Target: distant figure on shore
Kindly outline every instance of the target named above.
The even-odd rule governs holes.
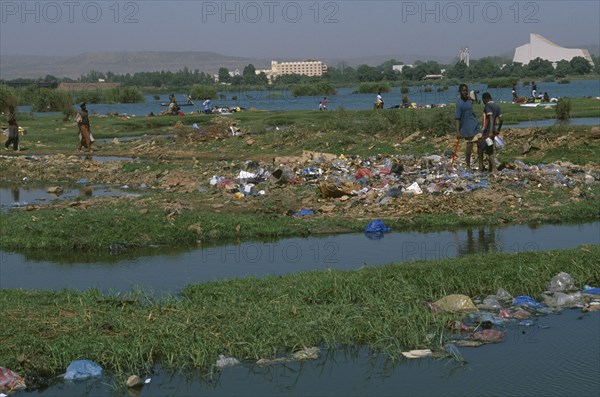
[[[550,102],[550,98],[548,93],[546,92],[544,92],[543,97],[543,102]]]
[[[517,102],[516,101],[518,97],[517,93],[516,86],[517,85],[513,84],[512,89],[512,96],[513,102]]]
[[[325,96],[322,102],[323,110],[327,110],[327,99]]]
[[[77,151],[81,153],[82,146],[88,149],[90,153],[93,152],[92,147],[93,141],[93,137],[91,131],[89,118],[89,114],[86,107],[86,103],[84,101],[80,106],[80,111],[77,113],[76,120],[78,126],[78,130],[79,142],[77,147]]]
[[[375,105],[375,109],[383,109],[384,107],[384,102],[380,92],[379,91],[376,97]]]
[[[532,81],[532,95],[531,95],[534,100],[536,99],[537,90],[537,86],[535,82],[536,81]]]
[[[212,109],[210,97],[203,102],[203,113],[208,114],[212,113]]]
[[[319,110],[322,111],[323,109],[323,105],[321,100],[319,103]]]
[[[11,143],[13,147],[13,151],[19,151],[19,129],[18,125],[16,121],[16,111],[14,105],[9,105],[6,114],[8,125],[8,139],[5,143],[4,150],[9,150]]]

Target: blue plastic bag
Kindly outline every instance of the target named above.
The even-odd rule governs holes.
[[[600,287],[598,287],[594,288],[585,289],[582,291],[586,294],[589,294],[600,295]]]
[[[514,305],[525,306],[530,307],[535,309],[544,307],[543,303],[538,302],[532,298],[528,296],[518,296],[514,298],[513,303]]]
[[[370,222],[369,223],[364,229],[364,233],[383,233],[391,231],[392,229],[386,226],[382,220],[377,219]]]
[[[102,369],[99,365],[92,361],[88,360],[76,360],[71,362],[67,368],[64,378],[66,380],[80,380],[87,379],[93,377],[97,377],[102,375]]]
[[[304,216],[310,216],[314,215],[314,211],[310,209],[302,209],[300,210],[294,214],[295,217]]]

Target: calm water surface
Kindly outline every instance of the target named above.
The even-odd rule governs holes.
[[[311,96],[295,97],[287,90],[265,90],[263,91],[244,91],[224,92],[220,93],[220,98],[213,100],[213,104],[219,106],[237,106],[248,109],[253,108],[261,110],[318,110],[318,105],[323,96]],[[404,95],[407,95],[410,101],[420,104],[448,104],[456,102],[458,95],[458,85],[450,85],[447,90],[437,91],[445,87],[431,81],[430,85],[412,86],[408,94],[402,94],[399,87],[394,87],[390,92],[383,94],[386,108],[396,106],[400,104]],[[167,101],[168,94],[164,94],[157,100],[151,95],[145,96],[145,102],[133,104],[88,104],[88,112],[101,114],[116,113],[139,116],[145,116],[152,112],[156,114],[165,109],[159,103]],[[600,97],[600,79],[594,80],[575,80],[568,84],[559,84],[555,82],[538,83],[538,92],[548,92],[551,97]],[[327,96],[329,110],[336,110],[342,108],[349,110],[372,110],[376,94],[353,94],[357,87],[339,88],[336,95]],[[486,91],[490,93],[496,102],[512,101],[511,88],[488,88],[486,84],[470,85],[471,89],[479,90],[481,94]],[[528,96],[531,91],[531,87],[518,85],[518,96]],[[175,95],[179,101],[183,103],[186,93],[179,93]],[[181,107],[184,112],[196,111],[195,106]],[[18,110],[27,112],[31,110],[31,106],[22,106]]]
[[[350,234],[322,237],[294,238],[270,242],[253,242],[172,252],[159,248],[151,254],[128,253],[112,254],[108,252],[99,255],[41,252],[15,253],[0,251],[0,288],[58,289],[69,288],[84,290],[94,287],[106,292],[124,292],[138,286],[159,295],[176,293],[188,284],[231,278],[254,276],[280,275],[304,271],[330,268],[347,270],[399,262],[447,258],[453,256],[492,252],[518,252],[570,248],[585,244],[600,244],[600,222],[580,225],[547,225],[535,227],[522,226],[473,228],[464,230],[425,233],[415,232],[386,233],[378,239],[362,234]]]

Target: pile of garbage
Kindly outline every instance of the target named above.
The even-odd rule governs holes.
[[[584,312],[600,311],[600,287],[584,286],[581,291],[576,288],[573,278],[567,273],[562,272],[551,279],[545,292],[540,295],[540,301],[525,295],[513,297],[503,288],[499,288],[495,295],[490,295],[482,299],[472,299],[466,295],[456,294],[446,296],[435,302],[425,302],[434,313],[449,313],[463,316],[449,323],[448,328],[449,332],[447,336],[448,343],[444,348],[446,353],[461,361],[462,356],[457,347],[476,347],[486,344],[502,342],[509,327],[545,327],[537,324],[537,319],[541,316],[560,313],[564,308],[579,308]],[[403,353],[406,358],[419,358],[434,355],[430,350],[416,350]]]
[[[444,156],[432,155],[422,157],[408,156],[372,156],[367,158],[339,156],[333,154],[304,151],[302,156],[292,156],[275,158],[272,165],[258,165],[254,162],[246,162],[246,166],[241,166],[237,175],[214,175],[209,184],[241,197],[249,195],[264,194],[264,189],[256,189],[256,185],[263,182],[279,185],[286,184],[309,184],[319,189],[321,198],[326,199],[356,198],[381,205],[386,205],[404,195],[452,195],[456,193],[470,192],[500,188],[514,191],[524,187],[546,189],[550,187],[565,189],[571,189],[575,198],[584,194],[583,190],[586,185],[596,183],[600,178],[600,169],[591,166],[581,167],[568,162],[558,162],[550,164],[528,165],[519,160],[501,165],[501,170],[495,174],[466,171],[460,167],[451,167],[450,152]]]

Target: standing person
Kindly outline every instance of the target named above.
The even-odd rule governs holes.
[[[8,125],[8,138],[4,147],[6,151],[12,143],[13,147],[13,151],[19,151],[19,130],[18,125],[16,121],[16,113],[14,105],[9,105],[6,114]]]
[[[513,84],[512,89],[512,98],[513,102],[517,102],[516,101],[518,97],[516,88],[516,84]]]
[[[325,96],[322,102],[323,108],[323,110],[327,110],[327,99]]]
[[[77,115],[76,119],[78,127],[79,137],[79,142],[77,147],[77,151],[80,152],[82,147],[88,148],[89,152],[93,152],[92,147],[93,140],[90,127],[89,114],[86,107],[86,103],[84,101],[80,106],[80,110]]]
[[[210,114],[212,111],[212,107],[210,97],[203,102],[203,112],[206,114]]]
[[[537,90],[537,86],[535,82],[536,81],[532,81],[532,97],[535,101],[536,97]]]
[[[496,135],[498,135],[503,123],[502,113],[499,105],[492,101],[491,93],[485,92],[482,96],[482,100],[484,104],[483,123],[483,137],[478,141],[479,148],[478,152],[479,166],[481,171],[484,171],[483,162],[484,153],[488,155],[489,163],[489,172],[496,172],[496,165],[494,153],[494,146],[493,141]],[[496,129],[496,121],[498,125]]]
[[[376,109],[383,109],[384,107],[384,102],[383,100],[380,92],[378,92],[375,103],[376,105]]]
[[[459,87],[460,99],[457,101],[455,113],[456,127],[456,135],[457,139],[464,138],[466,142],[466,163],[467,171],[471,172],[471,158],[473,142],[477,135],[481,133],[477,117],[474,112],[472,105],[474,104],[469,96],[468,86],[462,83]]]

